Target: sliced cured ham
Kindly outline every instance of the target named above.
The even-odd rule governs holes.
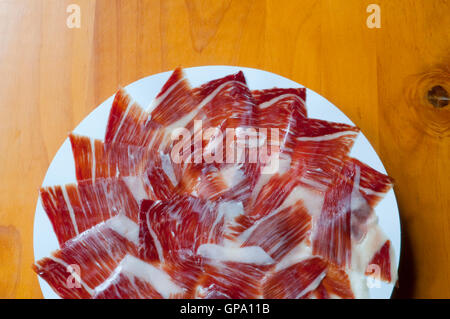
[[[229,164],[219,165],[214,164],[204,165],[190,166],[184,173],[179,189],[183,190],[179,192],[187,192],[205,200],[224,201],[247,201],[251,194],[253,180],[252,177],[257,174],[258,166],[251,163],[234,165]]]
[[[257,105],[256,111],[257,117],[257,127],[261,129],[267,129],[269,144],[271,140],[271,129],[278,129],[279,135],[276,139],[280,144],[282,149],[293,148],[293,136],[292,131],[298,129],[298,120],[307,116],[306,105],[306,89],[302,88],[296,89],[291,89],[275,88],[258,91],[251,91]]]
[[[157,265],[149,264],[131,255],[126,255],[110,277],[95,289],[94,299],[151,299],[174,298],[179,295],[183,295],[183,289],[176,284],[168,274]]]
[[[147,169],[138,176],[128,176],[123,178],[129,188],[138,200],[148,199],[155,200],[168,200],[180,192],[178,185],[182,172],[182,167],[179,165],[171,161],[169,155],[160,152],[156,152],[147,163]]]
[[[199,88],[195,93],[197,97],[201,101],[198,107],[198,112],[187,126],[195,134],[202,128],[204,138],[207,134],[207,130],[215,129],[222,134],[222,138],[212,140],[213,134],[203,141],[203,148],[212,152],[220,147],[225,151],[226,145],[225,137],[227,128],[237,130],[236,135],[241,131],[247,128],[255,128],[255,103],[250,91],[247,86],[242,73],[211,81]],[[195,125],[195,121],[201,121],[201,127]],[[223,152],[223,162],[226,162],[225,152]],[[193,146],[194,152],[193,156],[195,160],[196,149]],[[239,155],[235,154],[236,158]]]
[[[77,184],[70,184],[62,186],[45,187],[40,190],[40,195],[43,206],[52,225],[60,246],[70,239],[80,234],[94,226],[118,214],[122,214],[137,222],[138,220],[139,206],[132,194],[122,180],[115,178],[98,179],[94,182],[88,181],[82,181]]]
[[[348,276],[344,270],[337,268],[332,265],[328,265],[327,271],[326,275],[318,287],[313,291],[309,293],[307,297],[318,299],[343,298],[341,299],[354,299],[355,297],[352,289],[350,280]]]
[[[330,189],[326,192],[323,207],[317,223],[313,239],[313,253],[322,256],[331,262],[338,266],[345,266],[350,264],[351,260],[351,195],[353,188],[352,180],[343,177],[348,174],[351,178],[354,174],[349,168],[345,167],[341,178],[336,179]]]
[[[150,106],[148,111],[151,111],[151,119],[165,126],[169,126],[181,120],[186,115],[192,112],[198,104],[198,100],[194,95],[187,80],[185,79],[181,68],[177,68],[172,74],[156,98]]]
[[[374,169],[358,160],[354,158],[349,158],[348,161],[350,161],[354,168],[359,171],[359,191],[364,198],[371,207],[375,207],[379,202],[393,186],[393,179],[390,177]]]
[[[105,143],[110,144],[114,143],[129,144],[137,146],[144,146],[153,149],[159,148],[164,136],[164,131],[162,125],[152,120],[150,114],[145,111],[137,103],[133,102],[130,96],[121,87],[116,94],[114,99],[108,120],[105,136]]]
[[[342,162],[349,153],[359,132],[358,128],[353,126],[313,119],[302,119],[299,124],[299,128],[295,133],[295,145],[291,161],[303,164],[303,170],[300,181],[304,184],[317,189],[326,190],[332,181],[335,175],[339,173],[342,167]]]
[[[280,270],[268,275],[263,284],[263,297],[270,299],[300,299],[310,292],[316,289],[320,284],[322,280],[327,274],[327,263],[322,259],[318,257],[313,257],[297,263],[287,268]]]
[[[207,87],[203,88],[202,93],[212,90],[202,101],[203,105],[202,112],[206,118],[203,123],[204,128],[213,127],[218,127],[223,131],[227,128],[249,127],[253,127],[254,123],[254,118],[255,104],[252,95],[245,82],[237,80],[223,81],[210,83]]]
[[[260,110],[264,110],[270,108],[278,110],[285,110],[296,109],[302,117],[307,118],[307,112],[305,104],[306,102],[306,88],[273,88],[271,89],[259,90],[255,90],[251,92]],[[277,112],[273,112],[273,115],[278,115]],[[268,112],[266,115],[269,116]]]
[[[110,275],[124,257],[128,254],[136,256],[137,252],[138,226],[132,221],[125,216],[119,215],[84,232],[78,236],[66,242],[61,248],[50,256],[37,261],[33,266],[34,271],[46,281],[58,295],[64,298],[91,298],[95,293],[95,288],[104,282]]]
[[[239,72],[220,78],[210,81],[198,87],[193,89],[193,94],[200,100],[202,100],[206,98],[212,94],[216,89],[218,87],[225,83],[230,82],[240,82],[244,84],[246,84],[246,83],[245,77],[242,71],[239,71]]]
[[[301,200],[293,205],[283,209],[277,210],[256,222],[249,228],[242,233],[239,238],[244,241],[242,246],[254,246],[258,245],[266,251],[274,260],[279,261],[309,236],[309,232],[311,228],[311,217],[306,210]]]
[[[207,299],[254,299],[261,298],[262,294],[260,283],[266,272],[269,267],[250,264],[232,262],[229,262],[217,265],[207,265],[205,268],[205,273],[200,278],[197,289],[196,298]]]
[[[140,229],[139,240],[140,243],[139,248],[140,257],[147,261],[158,261],[162,263],[178,263],[194,255],[200,245],[207,243],[218,243],[222,241],[224,229],[224,215],[219,213],[215,203],[188,196],[181,196],[164,202],[158,201],[143,201],[140,208],[139,225]]]
[[[228,247],[208,244],[199,247],[198,253],[205,258],[205,263],[203,275],[199,279],[196,289],[196,298],[213,299],[223,299],[260,298],[262,295],[261,282],[265,275],[265,273],[273,267],[273,260],[264,250],[257,246],[240,248],[232,247]]]
[[[345,266],[350,264],[351,256],[351,243],[353,237],[360,241],[366,232],[366,223],[372,215],[374,203],[377,203],[380,199],[392,186],[390,178],[376,171],[359,161],[350,158],[345,160],[341,172],[336,177],[332,184],[326,192],[323,207],[318,221],[316,230],[313,239],[313,252],[322,256],[338,266]]]
[[[391,271],[391,251],[390,242],[388,239],[379,250],[375,254],[372,258],[366,270],[366,275],[373,276],[380,276],[376,279],[380,279],[387,282],[391,282],[392,278]],[[376,270],[374,266],[378,267]]]
[[[91,179],[121,176],[136,176],[143,173],[148,167],[153,154],[146,148],[142,147],[137,147],[133,145],[115,143],[113,144],[106,144],[102,141],[83,136],[77,135],[71,133],[69,136],[74,157],[76,176],[79,181]]]
[[[291,178],[300,171],[296,168],[293,168],[283,174],[276,174],[270,178],[270,181],[262,187],[258,194],[254,203],[249,210],[249,216],[250,216],[256,219],[266,216],[279,207],[285,200],[298,183],[297,179]]]
[[[367,296],[366,280],[370,275],[390,283],[396,279],[391,242],[378,226],[374,208],[392,186],[392,179],[348,155],[360,130],[355,126],[307,118],[306,88],[278,88],[250,91],[242,72],[219,78],[192,89],[179,67],[171,75],[147,110],[142,109],[122,88],[116,93],[108,120],[104,141],[74,134],[69,135],[74,157],[77,184],[41,188],[40,192],[42,204],[52,224],[61,248],[50,256],[36,262],[33,268],[62,298],[124,299],[159,298],[350,298]]]
[[[283,137],[292,141],[292,148],[288,147],[282,152],[277,155],[274,170],[268,172],[263,170],[257,178],[251,197],[250,215],[258,217],[266,215],[281,205],[295,188],[300,184],[304,185],[315,191],[322,192],[326,190],[332,182],[334,177],[342,169],[342,160],[349,152],[359,131],[356,127],[342,124],[297,117],[297,124],[293,126],[287,135],[293,135],[293,138]]]
[[[194,90],[194,93],[200,101],[198,112],[187,126],[194,134],[194,139],[190,148],[192,152],[189,160],[196,163],[186,165],[186,177],[182,182],[186,190],[202,198],[232,200],[249,196],[251,185],[249,174],[253,174],[255,164],[244,158],[249,158],[250,139],[254,138],[253,133],[255,129],[255,104],[251,93],[246,84],[242,72],[212,81]],[[201,132],[203,133],[199,140],[195,136]],[[195,125],[196,121],[201,121],[201,127]],[[200,179],[192,178],[201,175],[205,176]],[[198,183],[191,183],[195,179]],[[211,135],[208,137],[208,129]],[[202,164],[198,165],[199,160]]]

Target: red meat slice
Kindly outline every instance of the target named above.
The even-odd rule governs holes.
[[[267,265],[257,265],[248,263],[230,262],[226,262],[218,264],[206,264],[204,274],[200,277],[196,291],[196,298],[209,299],[252,299],[261,298],[262,295],[261,282],[267,271],[272,267]]]
[[[77,181],[92,179],[121,176],[135,176],[140,174],[145,171],[149,164],[149,161],[152,156],[151,152],[146,148],[125,144],[104,144],[103,141],[93,139],[88,137],[73,134],[69,134],[74,158]]]
[[[121,262],[112,275],[102,284],[96,288],[96,292],[93,298],[98,299],[151,299],[174,298],[183,294],[183,289],[177,285],[167,273],[157,264],[152,265],[130,255],[127,255]]]
[[[173,124],[180,120],[194,110],[198,103],[187,81],[184,77],[183,72],[181,68],[177,68],[172,74],[159,93],[151,106],[152,109],[151,114],[151,119],[165,126],[168,126]]]
[[[353,189],[353,183],[354,171],[349,167],[344,167],[342,175],[335,180],[329,190],[326,192],[323,207],[317,223],[315,233],[313,237],[313,253],[322,256],[331,262],[338,266],[343,266],[350,265],[351,259],[351,197]]]
[[[264,299],[298,299],[303,297],[310,292],[316,289],[320,284],[322,280],[326,275],[327,271],[327,263],[322,259],[318,257],[314,257],[301,261],[291,266],[268,275],[263,284]]]
[[[118,214],[122,214],[137,222],[139,210],[138,204],[135,199],[122,180],[115,178],[108,179],[98,179],[94,182],[88,181],[82,181],[77,184],[70,184],[62,186],[54,186],[41,188],[40,193],[42,204],[52,224],[60,246],[70,239],[80,234],[94,226]]]
[[[200,101],[198,113],[187,126],[194,133],[199,135],[200,129],[194,122],[201,120],[204,140],[196,140],[195,136],[189,149],[193,152],[187,160],[193,163],[185,165],[185,177],[181,184],[186,192],[194,194],[201,198],[219,200],[242,199],[249,196],[251,185],[249,176],[254,170],[254,164],[248,159],[249,149],[249,139],[253,139],[255,119],[255,104],[252,96],[246,84],[242,72],[209,82],[193,91]],[[231,170],[243,177],[236,182],[230,182],[223,177],[223,173]],[[235,129],[234,134],[229,134],[233,139],[227,139],[227,129]],[[207,136],[209,130],[215,129],[214,134]],[[194,178],[202,175],[202,171],[207,174],[202,178]],[[232,149],[233,155],[229,156]]]
[[[370,262],[366,271],[366,275],[374,276],[378,273],[380,277],[379,279],[387,282],[391,282],[392,278],[391,273],[391,265],[390,242],[388,239],[379,250],[375,254],[372,258]],[[373,266],[379,266],[379,272],[374,272]]]
[[[115,96],[110,113],[105,134],[105,143],[110,144],[114,143],[129,144],[137,146],[144,146],[153,149],[157,149],[162,142],[164,135],[164,131],[162,125],[152,120],[150,114],[146,112],[136,103],[132,103],[131,97],[122,89],[119,89]]]
[[[95,291],[94,289],[108,278],[126,254],[137,255],[137,248],[136,244],[138,227],[135,223],[123,216],[118,216],[88,230],[64,244],[61,249],[55,252],[49,257],[44,258],[36,262],[33,266],[33,270],[46,281],[59,296],[63,298],[91,298]],[[75,271],[72,276],[69,270],[69,266]]]
[[[337,268],[330,264],[329,264],[326,276],[317,288],[306,296],[305,297],[320,299],[329,299],[334,297],[338,297],[344,299],[354,299],[355,297],[352,290],[350,281],[346,272],[342,269]]]
[[[342,162],[346,157],[350,151],[359,132],[358,128],[353,126],[313,119],[300,119],[298,129],[294,134],[296,144],[293,151],[292,160],[293,163],[299,163],[303,166],[303,170],[300,181],[306,185],[321,190],[326,190],[332,181],[335,175],[339,173],[342,168]]]
[[[304,240],[308,237],[311,226],[311,218],[303,205],[302,201],[299,201],[291,206],[274,212],[259,220],[241,235],[245,240],[242,246],[259,246],[267,252],[275,261],[279,261]]]
[[[139,248],[140,257],[144,260],[149,261],[158,261],[162,263],[176,264],[195,255],[198,247],[203,244],[208,243],[218,243],[222,240],[224,229],[224,216],[220,215],[217,210],[217,205],[211,202],[207,202],[197,198],[180,196],[164,202],[158,201],[143,201],[140,208],[139,225],[140,229],[139,238],[140,247]]]
[[[244,75],[242,71],[237,72],[239,73],[229,75],[221,78],[210,81],[198,87],[193,89],[193,93],[199,100],[203,100],[204,99],[212,93],[218,87],[224,83],[232,81],[240,82],[244,84],[246,84],[245,76]]]
[[[319,218],[313,240],[313,252],[322,256],[338,266],[345,266],[350,264],[351,254],[351,242],[352,236],[357,240],[363,238],[367,230],[366,223],[373,214],[373,207],[392,186],[391,179],[385,175],[378,172],[357,160],[349,158],[344,161],[343,169],[336,177],[327,191],[326,191],[324,203],[321,214]]]
[[[302,88],[296,89],[291,88],[287,89],[279,88],[270,89],[257,91],[252,91],[253,96],[258,107],[256,108],[257,120],[257,128],[262,128],[267,130],[268,140],[271,141],[271,129],[275,128],[279,130],[279,135],[277,138],[281,146],[282,151],[293,147],[293,143],[292,139],[294,131],[298,130],[298,120],[307,116],[305,101],[306,101],[306,89]]]

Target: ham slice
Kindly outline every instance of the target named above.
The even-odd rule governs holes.
[[[164,131],[162,125],[156,122],[151,120],[151,115],[145,111],[137,103],[133,102],[130,96],[121,87],[116,94],[112,106],[108,120],[105,136],[105,144],[111,144],[115,143],[128,144],[146,147],[151,149],[155,149],[159,148],[164,136]]]
[[[60,246],[71,238],[75,237],[94,226],[110,218],[119,214],[123,214],[137,223],[139,210],[138,204],[126,185],[122,180],[115,178],[108,179],[98,179],[94,182],[88,181],[82,181],[77,184],[71,184],[60,186],[45,187],[40,189],[40,195],[44,209],[51,222]]]
[[[351,247],[352,237],[360,241],[364,236],[367,230],[367,222],[373,213],[373,207],[392,186],[392,183],[390,178],[374,170],[361,162],[354,159],[348,158],[344,162],[341,172],[337,174],[332,184],[326,192],[323,207],[318,221],[316,230],[313,236],[313,253],[320,255],[338,266],[345,266],[350,264],[351,254]]]
[[[263,284],[263,293],[264,298],[273,299],[298,299],[303,297],[310,292],[316,289],[320,284],[322,280],[326,275],[327,271],[327,263],[322,259],[318,257],[313,257],[297,263],[289,267],[272,273],[268,275]]]
[[[124,257],[128,254],[136,256],[137,252],[138,226],[132,221],[124,216],[120,215],[89,229],[73,239],[66,242],[61,248],[50,256],[37,261],[33,266],[33,270],[46,281],[59,296],[63,298],[91,298],[95,293],[95,288],[106,280]]]
[[[244,241],[242,246],[254,246],[258,245],[266,251],[274,260],[279,261],[309,236],[309,232],[311,228],[311,218],[304,206],[302,200],[289,207],[276,211],[257,221],[240,235],[240,239]]]
[[[71,133],[69,136],[74,157],[76,176],[79,181],[91,179],[124,176],[136,176],[143,173],[150,164],[149,162],[153,155],[146,147],[137,147],[133,145],[115,143],[113,144],[106,144],[102,141],[83,136],[77,135]]]
[[[172,74],[149,108],[152,120],[157,122],[164,126],[170,126],[180,121],[182,122],[183,117],[190,113],[194,110],[198,103],[197,99],[194,95],[189,84],[185,78],[181,68],[177,68]]]
[[[348,276],[345,270],[337,268],[330,264],[328,266],[327,273],[325,277],[320,284],[316,289],[304,297],[319,299],[329,299],[333,298],[350,299],[354,299],[355,297],[351,287],[351,284]]]
[[[131,255],[126,255],[110,277],[95,289],[94,299],[151,299],[174,298],[179,295],[183,295],[183,289],[177,285],[167,273],[158,265],[149,264]]]
[[[358,128],[353,126],[313,119],[302,119],[299,124],[299,129],[294,133],[295,137],[295,145],[292,157],[292,162],[297,162],[303,164],[303,170],[300,180],[303,184],[319,190],[326,190],[333,181],[334,176],[339,173],[342,167],[342,161],[346,158],[350,151],[359,132]]]
[[[271,133],[271,129],[279,129],[279,135],[276,139],[280,144],[281,150],[286,150],[293,147],[293,136],[292,132],[298,130],[298,125],[299,119],[306,118],[307,114],[306,107],[306,89],[302,88],[296,89],[275,88],[257,91],[251,91],[257,105],[256,111],[257,117],[257,126],[261,129],[266,129],[269,143],[272,139]]]
[[[200,102],[197,113],[186,127],[190,129],[194,136],[194,140],[189,148],[192,152],[189,158],[184,158],[185,162],[190,162],[185,169],[185,177],[181,183],[185,191],[201,198],[212,200],[243,200],[250,195],[252,181],[249,177],[254,171],[257,158],[252,162],[248,160],[249,156],[250,139],[254,139],[253,132],[255,132],[255,104],[250,91],[247,86],[242,73],[238,73],[223,78],[211,81],[193,91]],[[195,125],[196,121],[201,121],[201,127]],[[203,141],[201,136],[196,138],[203,131]],[[229,132],[231,138],[226,136]]]
[[[222,246],[211,244],[207,244],[199,247],[198,254],[204,258],[204,270],[202,275],[199,279],[196,291],[196,298],[215,299],[223,299],[260,298],[262,295],[262,289],[261,284],[266,272],[273,268],[273,259],[260,247],[256,246],[239,248],[239,247]]]
[[[204,274],[200,277],[195,297],[203,299],[252,299],[261,298],[262,294],[260,282],[269,268],[269,266],[262,266],[245,263],[227,262],[226,263],[214,265],[209,263],[205,268]]]
[[[372,276],[379,275],[379,278],[376,278],[390,283],[393,277],[391,274],[391,245],[388,239],[379,250],[375,254],[370,261],[366,271],[366,275]],[[377,266],[379,270],[378,272],[374,271],[374,266]]]
[[[148,261],[158,261],[162,263],[179,263],[188,258],[196,254],[197,248],[201,245],[207,243],[217,243],[221,242],[224,229],[224,218],[223,214],[219,214],[216,204],[192,197],[180,196],[164,202],[160,201],[143,201],[140,208],[139,223],[140,230],[139,235],[139,252],[142,259]]]

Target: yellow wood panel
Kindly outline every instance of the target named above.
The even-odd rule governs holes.
[[[403,250],[399,286],[396,297],[450,297],[450,165],[450,106],[435,108],[427,98],[427,93],[434,85],[450,92],[450,1],[442,0],[266,0],[202,0],[167,0],[161,1],[111,0],[0,0],[0,181],[0,297],[17,298],[42,297],[36,276],[29,267],[33,261],[33,222],[39,187],[51,160],[67,135],[92,109],[115,91],[119,85],[125,85],[142,77],[181,66],[214,65],[236,65],[260,68],[288,77],[320,93],[335,104],[360,126],[379,154],[389,173],[396,181],[395,189],[401,213],[403,237]],[[68,29],[66,8],[71,2],[81,6],[81,29]],[[381,29],[368,29],[366,8],[371,2],[381,6]]]

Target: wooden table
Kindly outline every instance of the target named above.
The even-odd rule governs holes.
[[[338,106],[361,128],[380,156],[388,172],[396,181],[395,189],[401,214],[403,238],[398,297],[450,298],[450,108],[447,104],[450,84],[450,0],[347,0],[299,1],[269,0],[209,1],[185,0],[144,1],[126,0],[0,0],[0,277],[0,297],[15,298],[42,298],[36,275],[29,268],[33,261],[33,222],[39,187],[51,160],[69,132],[97,105],[115,92],[119,85],[126,85],[140,78],[179,66],[218,65],[236,65],[264,69],[287,77],[316,91]],[[81,28],[67,28],[67,5],[77,3],[81,9]],[[370,3],[380,4],[381,28],[368,28],[366,21],[369,15],[366,10]]]

